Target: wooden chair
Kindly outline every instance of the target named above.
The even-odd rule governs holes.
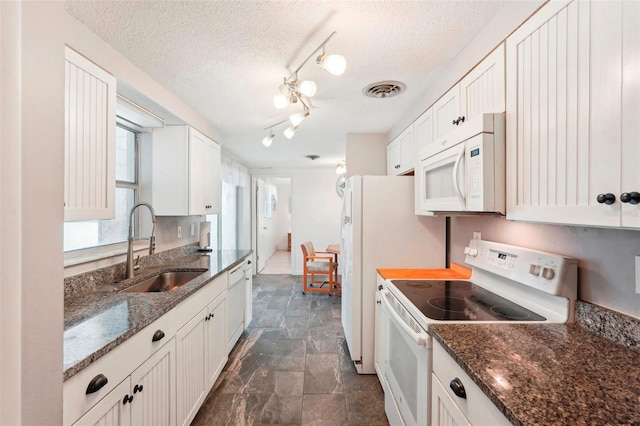
[[[312,243],[308,241],[301,244],[303,256],[303,294],[310,292],[327,293],[332,295],[339,286],[338,279],[337,264],[337,254],[324,251],[315,251]],[[314,284],[319,285],[315,288]]]

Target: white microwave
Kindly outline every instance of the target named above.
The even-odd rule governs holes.
[[[421,159],[417,176],[419,210],[426,213],[482,213],[505,214],[505,113],[479,114],[462,127],[454,130],[442,138],[433,142],[427,149],[426,157]]]

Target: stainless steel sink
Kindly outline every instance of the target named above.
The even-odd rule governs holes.
[[[160,292],[174,290],[187,283],[205,272],[206,271],[173,271],[169,272],[165,272],[147,279],[141,282],[131,286],[121,291],[122,292]]]

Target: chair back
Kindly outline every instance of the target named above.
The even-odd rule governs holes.
[[[301,244],[301,246],[305,259],[305,261],[307,256],[315,256],[315,251],[313,245],[310,241],[307,241]]]

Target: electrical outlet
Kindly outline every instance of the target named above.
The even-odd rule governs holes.
[[[472,235],[472,239],[477,240],[481,240],[481,232],[473,232]]]
[[[181,226],[178,226],[177,229],[177,237],[180,238],[181,238],[182,234],[182,231]]]
[[[191,224],[190,227],[190,234],[192,237],[195,236],[195,224]]]
[[[635,258],[635,290],[637,294],[640,294],[640,255],[636,255]]]

